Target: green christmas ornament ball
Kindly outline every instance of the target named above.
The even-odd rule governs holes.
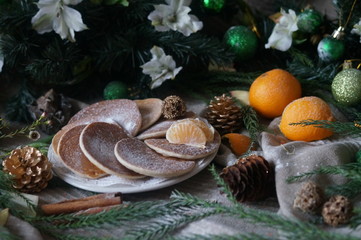
[[[349,106],[354,105],[361,102],[361,71],[353,68],[349,68],[343,70],[336,75],[333,81],[331,86],[333,95],[336,101],[344,105]]]
[[[323,18],[319,12],[315,10],[311,9],[307,9],[298,15],[298,19],[297,24],[298,28],[301,32],[310,33],[315,33],[321,25],[323,21]]]
[[[319,43],[317,49],[319,58],[323,61],[327,62],[332,61],[334,61],[340,59],[343,55],[345,50],[345,46],[343,41],[337,39],[330,36],[323,38]]]
[[[241,60],[239,61],[246,60],[251,58],[255,55],[258,45],[258,40],[256,34],[248,28],[244,26],[234,26],[227,30],[224,37],[226,43],[230,48],[236,55],[237,60]]]
[[[212,10],[218,12],[222,10],[225,4],[225,0],[203,0],[202,2],[204,7],[210,10]]]
[[[105,100],[119,99],[123,98],[127,98],[128,95],[127,86],[123,83],[119,81],[111,81],[106,85],[104,89],[103,94]]]

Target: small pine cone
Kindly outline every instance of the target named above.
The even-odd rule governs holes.
[[[48,184],[48,182],[52,177],[52,166],[47,157],[38,150],[32,147],[27,146],[25,147],[13,150],[10,154],[10,156],[5,159],[2,164],[3,166],[3,171],[4,171],[14,177],[13,187],[18,190],[22,192],[29,193],[39,192],[45,188]]]
[[[212,126],[222,135],[226,133],[234,132],[241,129],[243,121],[242,120],[243,114],[241,108],[237,106],[232,98],[224,94],[221,96],[216,96],[211,101],[208,107],[205,117]]]
[[[315,183],[311,182],[307,182],[302,185],[302,186],[300,190],[296,193],[296,196],[294,202],[293,207],[301,210],[304,212],[311,213],[315,213],[324,202],[324,194],[321,188],[316,185]]]
[[[324,221],[325,222],[330,225],[335,227],[341,224],[344,224],[348,222],[352,215],[352,209],[353,211],[352,203],[345,197],[340,195],[336,195],[331,197],[328,202],[327,202],[323,205],[322,214]]]
[[[175,119],[184,116],[186,112],[186,105],[184,101],[178,96],[173,95],[166,97],[164,100],[163,107],[162,111],[164,118],[169,119]]]
[[[238,202],[254,201],[260,200],[270,195],[274,187],[274,171],[268,162],[261,156],[253,155],[238,160],[234,165],[224,168],[220,174],[220,177],[227,183]]]

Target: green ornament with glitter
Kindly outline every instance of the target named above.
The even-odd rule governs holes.
[[[128,93],[127,86],[123,83],[119,81],[111,81],[106,85],[104,89],[103,94],[105,100],[119,99],[126,98],[128,97]]]
[[[207,9],[217,12],[220,12],[223,8],[225,4],[225,0],[202,0],[203,6]]]
[[[255,54],[257,50],[258,44],[258,39],[255,33],[248,28],[244,26],[234,26],[227,30],[224,37],[226,43],[235,54],[237,60],[242,61],[247,60],[253,57]]]
[[[313,9],[307,9],[298,15],[298,18],[297,25],[300,31],[306,33],[313,33],[317,32],[317,31],[323,22],[323,18],[319,12]]]
[[[333,96],[337,102],[347,106],[350,106],[358,104],[361,102],[361,71],[357,69],[353,68],[346,68],[337,74],[333,80],[331,87]]]

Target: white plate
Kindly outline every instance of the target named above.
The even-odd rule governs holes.
[[[196,164],[192,171],[188,173],[178,177],[170,178],[159,178],[149,177],[142,179],[138,179],[134,180],[126,179],[115,176],[109,176],[98,179],[89,179],[81,177],[77,175],[64,166],[58,155],[54,153],[52,146],[49,146],[48,157],[50,161],[53,165],[53,170],[56,175],[63,180],[71,185],[76,187],[82,189],[94,192],[104,193],[109,192],[134,193],[144,192],[164,188],[176,184],[185,180],[193,176],[198,173],[202,170],[209,165],[217,153],[217,151],[211,155],[203,159],[197,160]]]

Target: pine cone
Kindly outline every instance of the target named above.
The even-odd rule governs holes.
[[[162,111],[164,118],[169,119],[175,119],[184,116],[186,112],[186,105],[182,98],[181,98],[178,96],[173,95],[166,97],[164,100],[163,107]]]
[[[224,168],[220,174],[220,177],[227,183],[231,190],[233,194],[239,202],[254,201],[260,200],[270,195],[274,189],[274,171],[270,164],[261,156],[253,155],[245,158],[239,159],[236,164]]]
[[[322,210],[322,215],[325,222],[330,225],[335,227],[336,226],[347,223],[351,217],[353,208],[351,202],[345,197],[340,195],[336,195],[336,196],[331,197],[328,202],[325,203]]]
[[[41,130],[48,134],[53,134],[61,129],[65,125],[66,125],[70,118],[72,114],[72,106],[69,100],[61,94],[55,93],[51,88],[47,93],[36,100],[32,105],[28,106],[28,108],[34,120],[38,119],[40,116],[45,115],[45,120],[49,120],[49,124],[44,124],[40,126]]]
[[[35,148],[27,146],[22,148],[13,150],[10,154],[3,162],[3,171],[13,176],[14,180],[13,187],[18,190],[26,193],[39,192],[47,186],[48,182],[52,177],[51,164],[45,155]]]
[[[205,116],[208,121],[221,135],[239,130],[241,129],[242,125],[242,116],[243,116],[241,108],[237,106],[232,98],[224,94],[221,96],[216,96],[210,103],[207,110],[206,116]]]
[[[300,190],[296,193],[296,198],[295,198],[293,207],[301,210],[304,212],[312,213],[316,212],[323,203],[324,201],[324,194],[321,188],[316,185],[315,183],[311,182],[307,182],[302,185],[302,186]]]

